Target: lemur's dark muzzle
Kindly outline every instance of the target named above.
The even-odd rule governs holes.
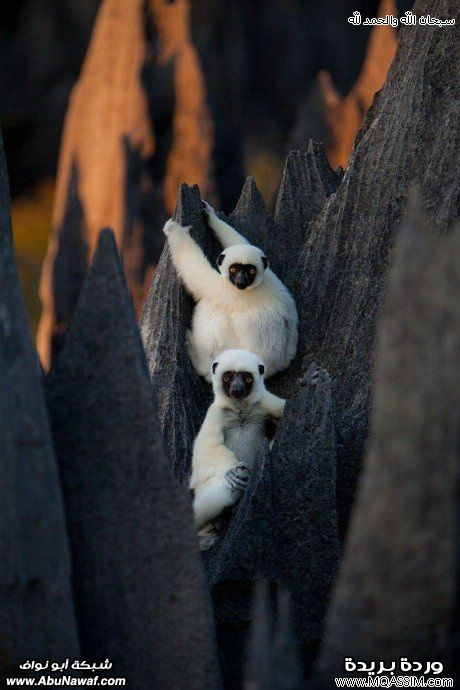
[[[234,283],[237,288],[241,290],[245,289],[251,282],[251,281],[247,273],[243,270],[239,270],[236,274],[234,279]]]
[[[230,396],[235,398],[240,399],[246,396],[247,392],[246,387],[242,374],[236,373],[233,378],[229,388],[229,392]]]

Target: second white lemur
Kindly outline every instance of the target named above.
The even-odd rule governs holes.
[[[251,352],[234,349],[220,354],[212,366],[212,379],[214,400],[208,410],[201,428],[195,440],[192,461],[192,471],[190,486],[194,493],[193,506],[196,524],[202,544],[212,535],[213,529],[212,521],[220,515],[224,509],[232,505],[238,500],[248,481],[252,467],[259,453],[263,452],[265,444],[265,423],[271,417],[279,419],[284,411],[285,401],[266,390],[264,382],[265,367],[261,359]]]
[[[211,365],[219,353],[232,348],[241,348],[257,354],[265,363],[267,378],[288,367],[295,355],[298,341],[298,317],[295,302],[289,291],[268,266],[268,260],[262,250],[249,244],[246,239],[227,223],[219,219],[212,207],[205,203],[208,222],[224,248],[217,260],[218,271],[213,268],[200,248],[189,234],[190,228],[182,226],[171,219],[164,226],[173,263],[186,288],[196,301],[189,337],[189,352],[195,369],[210,382]]]

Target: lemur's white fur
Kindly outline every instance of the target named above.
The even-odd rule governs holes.
[[[265,421],[268,416],[280,418],[284,412],[285,401],[266,390],[264,382],[264,376],[259,368],[263,363],[261,359],[251,352],[237,349],[232,349],[218,355],[212,376],[214,400],[210,406],[194,444],[190,487],[194,492],[193,505],[197,529],[201,530],[205,525],[218,516],[226,508],[236,502],[257,456],[262,450],[265,444]],[[239,400],[228,396],[223,389],[222,376],[226,371],[249,372],[253,377],[253,386],[248,396]],[[229,478],[228,472],[235,470]]]
[[[298,338],[298,318],[296,306],[292,296],[276,275],[263,264],[264,252],[251,245],[233,228],[218,217],[212,207],[206,204],[208,222],[223,246],[224,259],[219,267],[219,272],[212,267],[201,249],[191,237],[189,233],[190,228],[185,228],[170,219],[164,227],[174,265],[186,288],[197,302],[189,335],[189,348],[191,359],[198,373],[210,381],[211,364],[219,353],[231,348],[241,348],[255,353],[265,362],[267,378],[287,367],[295,356]],[[239,290],[229,279],[229,268],[232,263],[253,264],[257,270],[255,281],[244,290]]]

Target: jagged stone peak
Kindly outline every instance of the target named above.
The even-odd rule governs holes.
[[[201,218],[201,199],[198,185],[189,186],[185,183],[182,183],[179,189],[175,210],[173,215],[174,219],[182,224],[193,224],[191,221],[195,216],[196,219]]]
[[[110,231],[102,231],[63,349],[47,380],[48,398],[56,447],[60,465],[74,567],[74,588],[82,651],[86,658],[109,657],[133,688],[186,686],[198,690],[213,690],[219,681],[214,654],[211,616],[206,595],[189,498],[184,488],[178,485],[168,465],[162,441],[154,398],[130,296],[113,236]],[[110,608],[105,604],[110,595]]]
[[[331,675],[343,667],[343,654],[364,660],[373,659],[375,654],[388,662],[403,646],[408,657],[431,655],[448,663],[451,643],[449,623],[454,607],[454,576],[452,558],[455,548],[454,517],[457,513],[455,487],[458,459],[458,434],[460,334],[460,307],[458,301],[460,286],[460,231],[455,227],[444,237],[436,236],[426,221],[419,192],[413,191],[398,239],[379,331],[371,434],[341,573],[328,617],[328,629],[321,656],[321,670]]]
[[[291,150],[287,157],[278,194],[275,211],[275,219],[277,223],[292,223],[297,215],[301,217],[304,223],[310,223],[320,211],[328,196],[337,190],[343,175],[339,172],[335,172],[330,166],[327,159],[323,144],[310,140],[307,151]],[[305,236],[299,239],[304,240]]]
[[[265,202],[261,193],[257,186],[256,182],[252,176],[248,176],[244,182],[240,196],[231,217],[236,223],[240,216],[244,216],[248,214],[248,212],[257,216],[263,217],[268,215],[268,211]]]
[[[82,286],[76,309],[67,333],[62,351],[54,361],[48,377],[52,380],[56,370],[61,368],[61,360],[66,362],[66,367],[80,367],[81,348],[88,348],[92,351],[97,343],[113,350],[119,346],[119,342],[113,337],[116,332],[118,340],[125,340],[136,344],[139,360],[145,367],[145,361],[136,323],[130,295],[128,290],[121,260],[113,232],[107,227],[100,232],[92,261]],[[69,359],[69,351],[75,352]]]
[[[40,660],[78,656],[78,642],[73,611],[70,575],[70,562],[59,482],[44,401],[37,355],[33,346],[25,306],[13,258],[9,192],[3,148],[0,135],[0,371],[2,407],[0,411],[3,449],[0,453],[0,522],[4,528],[0,531],[2,562],[0,570],[0,602],[2,639],[9,661],[15,666],[29,658]]]
[[[229,222],[242,232],[243,235],[253,244],[267,251],[271,248],[272,260],[272,267],[277,268],[278,260],[277,254],[278,244],[278,239],[275,232],[276,231],[271,213],[268,211],[262,195],[252,177],[247,177],[242,189],[240,197],[234,210],[230,215]]]

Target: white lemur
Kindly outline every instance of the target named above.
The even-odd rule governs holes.
[[[211,366],[214,400],[208,410],[204,421],[194,443],[190,488],[194,493],[193,504],[195,520],[202,547],[207,538],[213,531],[212,521],[220,515],[223,510],[236,502],[247,484],[255,460],[265,445],[265,425],[270,416],[279,419],[284,411],[285,401],[267,391],[264,382],[265,366],[259,357],[248,351],[233,349],[220,354]]]
[[[284,285],[268,267],[268,261],[263,251],[251,244],[233,228],[218,217],[212,207],[203,202],[208,221],[224,248],[217,260],[218,271],[214,270],[201,249],[189,235],[190,227],[183,227],[171,219],[164,225],[164,232],[167,237],[173,263],[186,288],[197,302],[194,310],[191,329],[188,334],[190,356],[196,370],[210,382],[211,365],[219,353],[231,348],[241,348],[255,353],[265,362],[267,378],[286,368],[295,356],[298,338],[298,316],[294,299]]]

